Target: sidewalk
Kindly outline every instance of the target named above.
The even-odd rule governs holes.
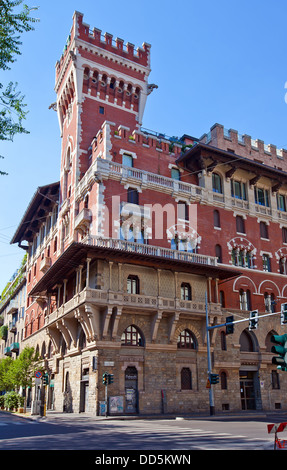
[[[106,417],[104,416],[98,416],[93,413],[86,412],[78,413],[70,413],[48,410],[45,416],[17,413],[20,416],[29,418],[35,420],[51,420],[56,419],[57,421],[61,419],[66,420],[70,420],[77,419],[101,421],[112,420],[234,420],[232,419],[241,420],[266,419],[270,416],[271,423],[275,416],[279,421],[287,421],[287,412],[282,411],[278,412],[262,411],[250,411],[219,413],[211,416],[207,413],[197,414],[171,414],[143,415],[139,414],[135,415],[114,415]]]

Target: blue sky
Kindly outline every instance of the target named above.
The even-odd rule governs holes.
[[[158,88],[149,96],[143,120],[144,127],[171,135],[190,134],[198,138],[217,122],[228,128],[237,129],[240,134],[245,133],[281,148],[287,148],[287,105],[285,101],[287,74],[287,42],[286,25],[287,5],[286,0],[271,2],[267,0],[216,0],[180,0],[174,1],[150,0],[135,2],[125,0],[104,2],[89,0],[76,1],[72,0],[38,0],[26,1],[29,6],[40,6],[35,14],[41,21],[35,25],[35,31],[23,34],[22,54],[13,65],[10,72],[2,72],[0,82],[17,81],[26,101],[29,112],[25,124],[30,134],[15,137],[13,142],[1,143],[0,154],[6,158],[0,161],[1,169],[7,171],[10,175],[0,177],[0,293],[20,263],[25,252],[16,245],[10,245],[10,241],[37,187],[60,180],[60,136],[56,112],[47,109],[56,99],[54,89],[55,63],[60,57],[72,24],[72,17],[75,9],[84,13],[84,21],[93,26],[140,47],[144,41],[151,44],[151,72],[149,82],[157,84]]]

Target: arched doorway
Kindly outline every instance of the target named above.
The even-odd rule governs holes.
[[[245,328],[240,337],[240,354],[241,366],[239,372],[240,388],[241,406],[242,410],[257,410],[262,409],[261,392],[259,378],[259,368],[258,345],[256,336]]]
[[[130,366],[125,369],[125,412],[131,414],[138,413],[138,372],[136,367]]]

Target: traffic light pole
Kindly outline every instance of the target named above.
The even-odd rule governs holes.
[[[212,372],[211,358],[210,343],[210,335],[209,330],[210,330],[208,318],[208,310],[207,295],[207,291],[205,294],[205,299],[206,319],[206,324],[207,340],[208,370],[208,374],[209,378]],[[215,413],[214,398],[213,388],[214,387],[210,386],[209,391],[210,412],[210,414],[212,417]]]
[[[210,380],[212,372],[211,358],[210,341],[210,330],[235,324],[243,322],[250,321],[250,318],[247,318],[230,322],[226,322],[222,324],[211,326],[209,326],[208,313],[207,291],[205,294],[205,302],[206,320],[206,324],[207,346],[208,368],[208,376]],[[214,387],[210,386],[209,391],[210,413],[212,417],[215,413],[214,398],[213,388]],[[276,312],[258,316],[257,315],[257,319],[280,314],[282,312]]]

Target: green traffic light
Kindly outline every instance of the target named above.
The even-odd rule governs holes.
[[[287,334],[283,334],[285,335],[274,335],[270,337],[271,342],[277,344],[271,348],[271,352],[278,354],[278,356],[272,358],[272,364],[278,365],[277,366],[277,368],[283,370],[281,371],[286,371],[287,369]]]

